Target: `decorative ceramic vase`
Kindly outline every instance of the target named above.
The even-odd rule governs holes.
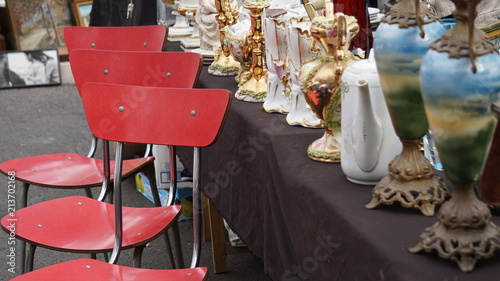
[[[267,112],[288,113],[290,109],[289,91],[288,52],[287,43],[288,21],[284,17],[276,18],[266,17],[264,20],[264,31],[266,46],[266,63],[268,71],[267,84],[267,94],[263,106],[264,110]]]
[[[428,124],[420,91],[419,76],[420,63],[431,42],[440,36],[445,31],[438,18],[416,0],[402,0],[391,9],[382,19],[377,31],[374,43],[375,58],[382,88],[394,128],[403,145],[402,152],[389,163],[389,176],[383,178],[372,190],[373,200],[365,207],[371,209],[381,204],[390,205],[398,201],[403,207],[419,209],[424,215],[433,216],[435,206],[444,202],[447,195],[447,190],[443,180],[433,174],[432,165],[422,154],[419,148],[420,140],[428,132]]]
[[[354,63],[345,70],[342,77],[342,94],[341,133],[342,137],[341,156],[341,166],[344,173],[350,181],[360,184],[375,185],[384,177],[388,175],[387,167],[389,163],[401,150],[401,142],[394,131],[381,87],[373,52],[371,52],[368,58]]]
[[[217,76],[232,76],[238,74],[240,67],[240,62],[236,60],[230,51],[226,39],[226,26],[232,26],[237,22],[238,14],[236,7],[232,6],[228,0],[216,0],[215,4],[218,14],[217,19],[220,36],[220,47],[215,51],[214,60],[208,68],[208,73]]]
[[[311,128],[321,128],[323,127],[319,118],[314,113],[308,105],[302,92],[301,84],[299,78],[300,71],[304,63],[309,61],[320,54],[325,54],[325,50],[321,46],[312,36],[310,32],[310,22],[292,22],[289,27],[289,33],[287,37],[288,43],[290,82],[291,82],[290,103],[290,109],[286,117],[286,120],[289,125],[296,126],[301,126]]]
[[[442,257],[456,262],[461,270],[465,272],[472,271],[478,260],[492,257],[495,251],[500,249],[500,229],[490,221],[491,213],[487,206],[476,197],[475,184],[482,174],[498,120],[492,113],[491,105],[500,100],[500,55],[492,43],[488,40],[483,32],[474,28],[474,20],[476,13],[476,7],[480,0],[453,0],[456,7],[454,16],[457,20],[456,26],[444,33],[442,37],[434,42],[422,61],[420,76],[421,87],[427,116],[434,136],[446,176],[453,184],[453,196],[440,209],[437,222],[421,235],[419,244],[410,250],[414,252],[424,251],[428,252],[435,251]]]
[[[316,140],[308,147],[307,151],[308,157],[316,161],[334,163],[340,162],[341,144],[340,120],[341,116],[341,79],[344,69],[350,65],[354,60],[354,56],[348,51],[350,42],[357,33],[359,28],[354,17],[347,16],[341,13],[333,14],[332,10],[330,16],[317,16],[312,20],[311,31],[312,36],[321,44],[326,51],[326,56],[317,56],[311,61],[304,64],[301,70],[300,77],[303,93],[308,104],[319,119],[321,119],[325,129],[325,133],[321,138]]]

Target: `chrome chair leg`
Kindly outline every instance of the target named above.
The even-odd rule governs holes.
[[[150,164],[145,170],[146,175],[148,178],[150,182],[151,187],[151,191],[154,201],[155,206],[160,207],[161,207],[161,204],[157,187],[156,180],[154,165],[155,164]],[[175,263],[172,249],[170,241],[168,234],[168,231],[165,231],[163,236],[165,241],[166,247],[167,252],[169,256],[169,261],[173,270],[177,268]]]
[[[27,253],[27,255],[24,272],[26,273],[29,272],[33,271],[34,263],[34,257],[37,246],[32,244],[29,244],[29,246],[26,255]]]
[[[183,255],[182,251],[180,234],[179,225],[177,221],[173,223],[171,227],[175,253],[177,253],[176,258],[177,269],[178,268],[185,268]]]
[[[142,254],[144,250],[145,246],[140,246],[142,247],[137,247],[134,249],[133,260],[133,267],[137,268],[141,268],[142,262]]]
[[[24,241],[18,240],[19,244],[19,259],[18,259],[20,262],[19,267],[21,271],[22,274],[26,273],[26,267],[25,269],[26,263],[26,244]],[[28,193],[30,185],[31,184],[25,183],[22,184],[21,203],[21,208],[23,208],[27,206],[28,197]]]

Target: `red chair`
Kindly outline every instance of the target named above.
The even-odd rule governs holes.
[[[148,25],[150,26],[106,27],[94,27],[72,26],[65,27],[64,32],[65,43],[69,54],[75,49],[115,50],[132,51],[161,51],[165,49],[166,40],[168,33],[167,27],[162,25]]]
[[[17,228],[17,235],[25,241],[51,247],[64,241],[77,250],[80,243],[92,245],[112,252],[109,263],[90,259],[76,260],[39,269],[12,279],[17,281],[34,280],[205,280],[207,268],[198,268],[201,245],[201,200],[199,186],[201,148],[211,145],[215,140],[221,128],[231,101],[231,94],[228,90],[206,89],[180,89],[95,83],[88,83],[83,86],[81,95],[89,127],[95,136],[106,141],[117,141],[114,189],[114,205],[80,196],[61,198],[32,205],[16,212],[16,218],[23,223]],[[172,206],[148,208],[130,208],[121,206],[121,183],[123,147],[123,142],[146,143],[174,146],[194,146],[193,171],[193,221],[194,239],[191,269],[175,270],[159,270],[137,269],[115,265],[121,250],[142,243],[144,244],[160,234],[172,220],[176,219],[180,210],[180,206]],[[5,216],[2,220],[2,227],[7,231],[10,216]],[[145,97],[133,105],[129,101],[138,95]],[[95,239],[93,233],[100,233],[101,239]],[[53,215],[54,210],[60,210],[58,217]]]
[[[198,54],[193,53],[108,51],[88,50],[73,50],[70,55],[70,61],[77,89],[80,93],[82,85],[86,82],[100,82],[133,85],[183,88],[193,88],[197,82],[202,66],[202,57]],[[0,164],[0,172],[6,175],[11,171],[15,171],[17,180],[23,182],[23,206],[27,205],[27,192],[30,185],[55,188],[73,189],[77,188],[104,187],[114,180],[114,173],[109,174],[109,182],[102,180],[106,178],[103,172],[104,163],[102,159],[92,158],[96,148],[95,141],[90,153],[86,156],[73,153],[66,153],[35,156],[10,160]],[[145,171],[149,178],[153,178],[154,172],[153,157],[124,160],[121,178],[125,179],[141,171]],[[34,251],[37,243],[30,245],[25,271],[31,270],[33,266]],[[174,236],[177,253],[181,253],[177,237],[177,225],[174,225]],[[102,188],[99,200],[104,200],[108,189]],[[178,255],[177,264],[183,268],[182,256]],[[66,251],[65,244],[52,248]],[[152,189],[156,189],[156,181],[151,181]],[[106,154],[109,146],[103,145],[103,150]],[[170,262],[175,266],[174,258],[170,255]],[[113,171],[114,162],[110,162],[110,170]],[[157,206],[160,205],[159,198],[155,198]],[[169,242],[165,241],[169,249]]]

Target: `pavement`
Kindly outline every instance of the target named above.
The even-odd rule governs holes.
[[[12,89],[0,89],[0,162],[16,158],[53,153],[70,152],[86,155],[89,147],[90,134],[85,119],[78,94],[74,85],[68,84],[59,86],[43,87],[32,87]],[[249,253],[227,256],[229,272],[221,274],[214,274],[211,253],[211,247],[209,242],[203,242],[200,266],[206,266],[209,270],[209,280],[232,281],[241,280],[264,281],[271,280],[264,272],[264,268],[260,259]],[[19,275],[18,261],[19,251],[18,243],[11,245],[8,233],[0,232],[0,281],[9,280]],[[163,240],[158,238],[146,248],[143,255],[143,267],[161,269],[169,268]],[[89,257],[89,255],[65,253],[39,248],[36,253],[35,260],[35,269],[72,259]],[[74,195],[84,195],[83,190],[70,191],[42,188],[34,186],[30,189],[28,205],[51,199]],[[135,190],[135,182],[131,179],[124,181],[124,205],[131,206],[144,207],[153,205],[144,196]],[[191,257],[192,226],[191,221],[183,221],[180,225],[184,256],[187,265]],[[12,188],[8,188],[8,178],[0,175],[0,212],[2,216],[8,213],[9,204],[7,197]],[[131,266],[132,251],[128,250],[123,252],[118,263]],[[20,183],[16,183],[15,202],[20,198]],[[8,263],[11,258],[11,247],[17,252],[13,263]],[[102,255],[98,255],[98,259],[102,259]],[[56,209],[53,215],[57,215]],[[99,191],[95,190],[94,195]]]

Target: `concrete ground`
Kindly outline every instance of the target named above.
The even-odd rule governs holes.
[[[89,145],[89,134],[77,91],[74,85],[62,85],[50,87],[36,87],[0,90],[0,162],[16,158],[45,154],[63,152],[72,152],[86,155]],[[264,281],[271,279],[264,274],[262,262],[250,253],[228,256],[227,261],[230,272],[222,274],[213,274],[210,243],[204,242],[202,250],[201,265],[209,268],[209,280],[255,280]],[[143,259],[143,268],[168,268],[163,240],[159,239],[151,243],[144,252]],[[10,251],[9,238],[8,233],[0,232],[0,281],[9,280],[19,274],[18,259],[14,268],[15,274],[8,270],[12,267],[8,264]],[[39,248],[36,253],[35,268],[39,268],[63,261],[83,257],[88,255],[63,253]],[[31,187],[29,198],[29,204],[69,195],[84,195],[84,191],[53,190],[37,187]],[[136,191],[133,180],[129,179],[124,183],[124,204],[130,206],[151,206],[151,203]],[[186,264],[191,257],[192,226],[190,221],[180,222],[180,226]],[[9,191],[7,178],[0,175],[0,212],[2,216],[8,213],[8,206],[7,197]],[[131,265],[131,251],[124,251],[120,259],[120,264]],[[20,192],[15,192],[16,200],[20,199]],[[20,190],[19,182],[16,189]],[[53,215],[57,215],[56,209]]]

